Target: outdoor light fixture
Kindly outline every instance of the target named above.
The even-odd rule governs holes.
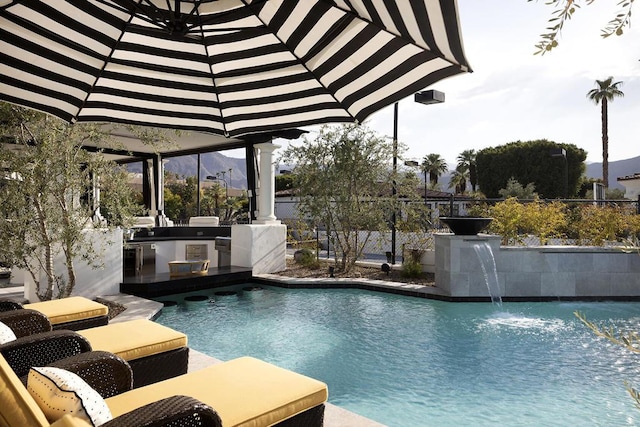
[[[552,148],[549,152],[551,157],[562,157],[564,161],[564,179],[563,196],[568,199],[568,163],[566,151],[564,148]]]
[[[218,176],[209,175],[205,177],[208,180],[215,181],[219,181],[223,183],[224,183],[225,191],[225,197],[228,198],[228,185],[225,179],[223,178],[218,177]]]
[[[445,102],[445,93],[435,90],[429,90],[415,93],[414,98],[415,102],[427,105],[441,103]]]
[[[445,93],[432,89],[413,94],[415,102],[427,105],[442,103],[445,101]],[[392,195],[395,199],[397,192],[395,177],[397,170],[397,154],[398,132],[398,112],[399,104],[397,101],[394,105],[393,143],[393,172],[394,178],[392,190]],[[396,256],[396,228],[397,214],[394,208],[392,215],[391,246],[392,244],[391,264],[395,264]],[[425,195],[426,193],[426,182],[425,184]],[[426,202],[426,195],[425,197],[425,204]]]
[[[381,270],[388,275],[390,274],[391,269],[390,265],[386,263],[383,263],[381,266]]]

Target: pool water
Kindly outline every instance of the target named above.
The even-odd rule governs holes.
[[[169,298],[181,301],[177,306],[163,310],[158,322],[188,334],[189,347],[223,360],[250,355],[323,381],[329,385],[329,402],[389,426],[605,426],[640,425],[640,412],[625,389],[624,380],[640,386],[640,359],[635,355],[595,336],[572,313],[578,309],[594,322],[604,321],[623,331],[640,330],[640,303],[504,303],[501,308],[488,303],[451,303],[352,289],[328,290],[317,289],[293,290],[267,287],[262,291],[242,292],[235,296],[215,297],[215,302],[184,303],[179,295]]]

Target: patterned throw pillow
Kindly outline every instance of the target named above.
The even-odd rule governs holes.
[[[30,369],[27,383],[27,387],[31,395],[50,422],[54,422],[65,415],[70,414],[91,422],[93,426],[97,427],[112,419],[111,413],[103,398],[82,379],[76,374],[59,368],[49,367],[35,367]]]
[[[16,336],[10,327],[5,324],[1,322],[0,323],[0,344],[4,344],[8,342],[16,340]]]

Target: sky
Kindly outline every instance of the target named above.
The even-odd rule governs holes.
[[[412,96],[399,101],[398,140],[408,148],[404,158],[418,160],[431,153],[438,153],[451,165],[455,165],[458,154],[467,149],[478,150],[520,140],[546,139],[560,143],[574,144],[587,152],[587,162],[602,162],[600,107],[586,98],[587,92],[595,87],[595,81],[613,76],[615,81],[623,81],[621,89],[626,95],[609,104],[609,162],[640,156],[640,32],[635,25],[625,29],[624,35],[602,39],[599,32],[618,11],[617,1],[602,1],[580,8],[565,26],[557,48],[542,56],[533,54],[553,10],[544,0],[529,2],[525,0],[458,0],[462,33],[466,56],[474,72],[451,77],[424,89],[435,89],[445,93],[446,100],[444,104],[424,105],[415,103]],[[369,116],[368,125],[381,135],[393,136],[393,107],[391,106]],[[285,140],[275,140],[275,144],[286,145]],[[640,4],[633,11],[640,13]]]

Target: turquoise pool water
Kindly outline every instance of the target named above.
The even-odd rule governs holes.
[[[217,297],[215,302],[183,303],[181,297],[170,298],[181,302],[178,306],[165,309],[157,322],[188,333],[190,347],[223,360],[250,355],[321,380],[329,384],[329,402],[390,426],[617,426],[640,425],[640,413],[625,390],[625,379],[640,387],[640,358],[595,336],[572,315],[577,310],[584,312],[590,320],[607,322],[623,330],[640,330],[640,303],[504,303],[500,309],[489,303],[449,303],[360,290],[291,290],[266,287],[263,291],[244,292],[235,296]]]

